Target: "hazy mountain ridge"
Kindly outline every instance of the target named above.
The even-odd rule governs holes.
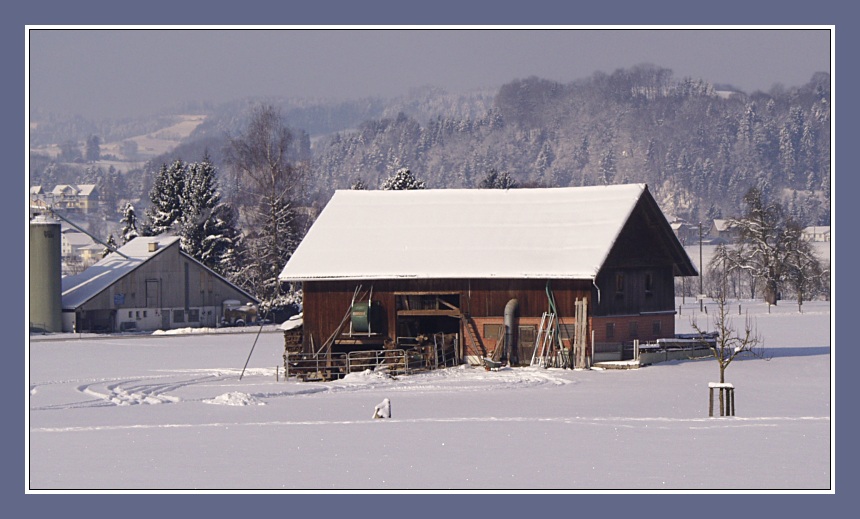
[[[334,189],[347,188],[359,178],[373,188],[399,167],[408,167],[431,188],[475,187],[490,170],[508,173],[523,186],[558,186],[647,181],[665,211],[695,220],[737,213],[742,194],[754,184],[783,199],[806,224],[829,224],[830,187],[830,76],[818,73],[805,85],[749,94],[720,92],[714,86],[698,80],[673,78],[671,70],[641,65],[564,84],[534,77],[514,80],[494,91],[455,95],[428,86],[396,99],[370,98],[346,101],[251,98],[215,106],[200,104],[185,106],[183,113],[204,116],[188,136],[176,140],[175,147],[163,154],[138,157],[150,161],[147,165],[129,163],[128,172],[140,172],[143,178],[135,180],[137,196],[146,198],[147,180],[156,166],[175,157],[197,161],[205,148],[218,166],[225,137],[242,129],[252,106],[264,102],[278,107],[304,149],[310,148],[313,198],[323,204]],[[79,118],[69,121],[36,115],[31,125],[31,143],[82,141],[101,127],[105,135],[134,140],[134,127],[151,134],[157,118],[91,125]],[[51,157],[37,156],[31,162],[30,185],[60,179],[58,172],[68,167],[64,179],[89,166],[57,164]],[[165,126],[179,118],[161,118]],[[52,175],[44,174],[50,164]]]

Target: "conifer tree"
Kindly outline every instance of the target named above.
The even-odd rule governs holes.
[[[104,248],[101,255],[101,258],[105,258],[109,254],[117,249],[117,244],[113,234],[110,234],[106,243],[107,247]]]
[[[139,236],[139,232],[137,228],[137,218],[134,207],[130,202],[127,202],[123,211],[123,217],[120,222],[122,224],[121,233],[121,240],[124,245],[133,239]]]
[[[199,260],[202,256],[203,242],[206,237],[204,227],[211,216],[213,210],[220,202],[220,195],[216,188],[215,169],[206,154],[201,162],[186,164],[184,171],[183,191],[180,196],[181,212],[177,219],[183,250]]]
[[[182,195],[184,190],[185,172],[186,166],[181,160],[177,160],[170,166],[162,165],[154,180],[150,195],[151,206],[146,210],[148,232],[156,236],[170,231],[177,232],[173,229],[179,219],[182,212]]]
[[[387,178],[383,183],[381,189],[384,190],[410,190],[425,189],[425,182],[417,179],[408,168],[402,167],[397,170],[394,175]]]
[[[478,188],[485,189],[509,189],[518,187],[517,183],[511,178],[507,172],[499,174],[493,167],[481,181]]]
[[[185,163],[180,160],[175,161],[170,167],[163,165],[156,178],[150,194],[152,206],[147,212],[147,220],[143,233],[147,235],[156,235],[168,232],[176,233],[180,237],[181,249],[215,271],[232,279],[239,269],[238,263],[243,242],[236,226],[237,217],[233,208],[221,201],[221,195],[218,188],[215,168],[206,152],[201,162]]]

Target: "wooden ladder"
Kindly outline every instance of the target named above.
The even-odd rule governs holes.
[[[472,344],[480,347],[482,357],[486,357],[487,353],[486,349],[477,332],[476,326],[471,317],[465,314],[461,314],[461,320],[466,331],[470,339]]]

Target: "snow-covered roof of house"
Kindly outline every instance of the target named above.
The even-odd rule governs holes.
[[[67,309],[73,309],[80,306],[109,286],[179,240],[176,236],[159,235],[152,237],[138,237],[118,249],[119,253],[115,252],[109,254],[89,268],[78,274],[62,278],[62,308]],[[153,251],[149,250],[149,243],[158,243],[158,247]]]
[[[731,230],[732,226],[731,221],[726,219],[713,219],[713,225],[716,230],[721,232]]]
[[[461,189],[394,191],[337,191],[311,228],[280,274],[280,280],[430,278],[519,278],[592,279],[596,277],[624,225],[647,188],[643,183],[627,185],[529,189]]]
[[[79,190],[78,195],[83,196],[91,196],[97,186],[94,184],[80,184],[76,186]]]
[[[88,246],[94,244],[95,242],[91,236],[81,232],[66,232],[62,234],[62,241],[70,247],[75,248],[79,248]]]
[[[65,184],[57,184],[51,192],[54,195],[76,195],[78,191],[74,186]]]

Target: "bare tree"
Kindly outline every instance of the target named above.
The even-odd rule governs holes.
[[[691,324],[693,328],[703,341],[707,342],[712,354],[719,364],[720,383],[725,383],[725,371],[734,359],[741,355],[753,356],[766,359],[762,340],[749,316],[745,317],[743,330],[739,331],[735,328],[726,299],[722,294],[716,299],[718,311],[714,314],[715,342],[705,341],[707,337],[713,335],[708,333],[699,326],[694,315]]]
[[[814,296],[823,288],[828,271],[824,269],[809,242],[801,238],[802,232],[798,224],[792,222],[789,226],[789,233],[798,237],[790,243],[789,251],[786,257],[786,263],[785,270],[786,280],[794,290],[798,305],[798,311],[802,313],[802,306],[804,298],[808,299]]]
[[[229,137],[225,153],[225,160],[235,174],[237,201],[250,263],[245,270],[246,286],[265,300],[276,301],[280,295],[277,277],[296,245],[293,206],[300,195],[303,179],[303,168],[294,166],[290,161],[290,152],[293,142],[293,135],[285,125],[280,112],[270,105],[263,105],[254,109],[247,127],[243,133],[235,137]]]
[[[791,218],[787,216],[779,203],[768,200],[758,188],[753,188],[743,198],[747,206],[747,213],[741,218],[729,219],[729,225],[737,229],[740,237],[737,246],[718,248],[712,260],[711,267],[718,265],[730,272],[747,272],[750,277],[750,288],[753,299],[757,283],[763,284],[764,299],[770,304],[777,304],[783,285],[788,284],[799,291],[801,304],[803,295],[811,290],[821,268],[809,244],[803,240],[800,226]]]

